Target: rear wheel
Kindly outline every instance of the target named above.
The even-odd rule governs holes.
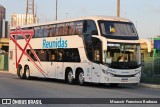
[[[84,85],[85,81],[84,83],[84,72],[81,70],[78,75],[78,81],[79,85]]]
[[[24,79],[24,73],[22,67],[18,67],[18,71],[17,72],[18,76],[22,79]]]
[[[28,66],[26,67],[25,68],[25,78],[29,80],[30,78],[30,71]]]
[[[70,68],[67,72],[66,77],[66,79],[69,84],[73,84],[74,82],[73,73],[71,69]]]

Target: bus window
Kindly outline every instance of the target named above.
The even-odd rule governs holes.
[[[31,50],[28,49],[27,52],[30,57],[35,61],[37,61]],[[35,52],[37,51],[35,50],[34,50]],[[30,61],[29,58],[28,61]]]
[[[73,22],[69,22],[71,23],[66,23],[66,24],[68,27],[68,35],[74,35],[75,33],[75,23]]]
[[[80,58],[79,54],[78,49],[64,49],[63,52],[63,62],[80,62]]]
[[[92,35],[98,35],[98,33],[96,25],[94,21],[92,20],[85,20],[84,23],[83,27],[84,25],[83,30],[84,35],[85,34]]]
[[[56,30],[56,25],[51,25],[49,31],[49,37],[51,37],[55,36]]]
[[[48,26],[46,26],[42,29],[44,30],[44,34],[43,37],[48,37],[49,35],[49,30],[50,30]]]
[[[57,60],[57,61],[62,62],[63,52],[63,50],[62,49],[58,49]]]
[[[42,61],[47,61],[47,54],[46,56],[47,52],[47,51],[42,49],[38,49],[40,50],[37,50],[37,54],[41,62]]]
[[[62,35],[68,35],[68,31],[69,27],[67,26],[65,26],[63,32],[64,30],[64,34]]]
[[[53,49],[49,49],[48,51],[49,61],[56,61],[57,52],[54,48],[54,51]]]
[[[56,31],[56,36],[64,36],[65,32],[65,23],[60,23],[62,24],[57,24]]]
[[[78,21],[77,23],[76,21],[76,26],[75,31],[76,29],[76,34],[79,35],[83,34],[83,21]]]
[[[44,31],[45,31],[43,27],[37,27],[33,28],[35,29],[35,38],[40,38],[44,37]]]

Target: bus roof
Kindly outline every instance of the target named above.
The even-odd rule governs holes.
[[[124,18],[112,16],[88,16],[86,17],[82,17],[70,19],[62,20],[57,20],[56,22],[56,20],[53,22],[46,22],[42,23],[30,24],[21,26],[21,28],[25,28],[32,27],[40,26],[53,24],[60,23],[68,22],[82,20],[92,20],[90,19],[95,20],[102,20],[115,21],[128,22],[132,22],[129,20]],[[11,27],[11,29],[15,29],[17,27]]]

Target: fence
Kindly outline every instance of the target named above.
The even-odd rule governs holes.
[[[7,71],[8,69],[8,54],[0,54],[0,70],[4,70]]]
[[[160,84],[160,57],[152,57],[150,60],[146,61],[143,62],[142,71],[142,75],[141,82],[149,83],[153,83]]]

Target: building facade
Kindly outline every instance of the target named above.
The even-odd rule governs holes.
[[[1,5],[0,6],[0,38],[5,37],[5,19],[6,15],[5,17],[6,13],[6,9]]]
[[[33,15],[28,15],[27,19],[28,17],[27,22],[26,24],[26,14],[12,14],[11,17],[11,27],[20,26],[24,25],[29,24],[37,23],[37,18],[35,17],[34,19]]]

